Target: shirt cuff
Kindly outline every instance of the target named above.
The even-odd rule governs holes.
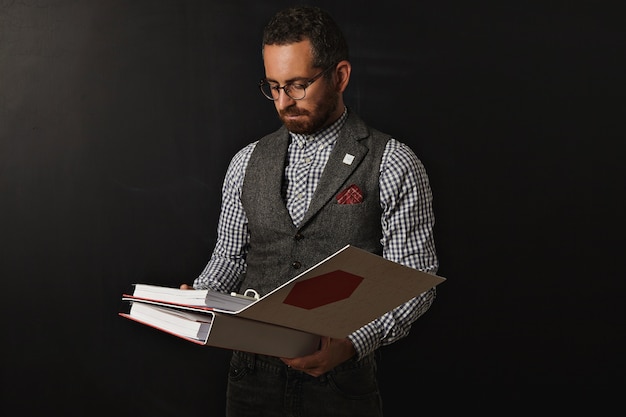
[[[357,353],[357,360],[359,360],[368,354],[380,347],[382,330],[376,320],[375,320],[347,336],[353,345]]]

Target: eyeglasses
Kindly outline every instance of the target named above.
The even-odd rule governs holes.
[[[264,96],[270,100],[274,101],[279,99],[281,88],[287,96],[294,100],[300,100],[305,98],[306,94],[306,89],[317,80],[330,70],[336,67],[336,64],[327,68],[310,79],[303,83],[297,83],[293,82],[287,83],[283,86],[274,83],[270,83],[267,79],[261,79],[259,83],[259,87]]]

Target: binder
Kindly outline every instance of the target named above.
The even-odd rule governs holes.
[[[445,278],[418,270],[389,260],[351,245],[348,245],[259,299],[237,297],[205,290],[182,290],[161,288],[162,294],[138,296],[126,294],[121,298],[131,303],[143,303],[192,312],[210,319],[211,327],[206,339],[196,341],[208,345],[285,357],[301,356],[317,349],[320,336],[343,338],[385,313],[443,282]],[[277,354],[275,350],[284,345],[289,346],[290,352]],[[120,315],[140,322],[131,312]],[[147,289],[146,284],[137,284],[138,288]]]
[[[313,353],[319,348],[320,337],[315,335],[297,330],[242,318],[209,310],[204,310],[200,313],[191,309],[179,309],[166,303],[144,300],[140,302],[131,301],[129,313],[119,313],[121,316],[196,344],[288,358],[303,356]]]

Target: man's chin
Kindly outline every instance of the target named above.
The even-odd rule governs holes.
[[[300,134],[310,134],[310,127],[308,124],[301,121],[290,118],[281,117],[281,121],[282,121],[284,125],[290,132]]]

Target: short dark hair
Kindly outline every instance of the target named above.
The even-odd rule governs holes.
[[[309,6],[293,6],[280,11],[274,15],[265,27],[263,33],[263,41],[262,48],[266,45],[285,45],[300,42],[307,39],[312,43],[313,67],[326,68],[343,60],[349,60],[349,51],[347,42],[341,30],[332,17],[325,11],[317,7]]]

